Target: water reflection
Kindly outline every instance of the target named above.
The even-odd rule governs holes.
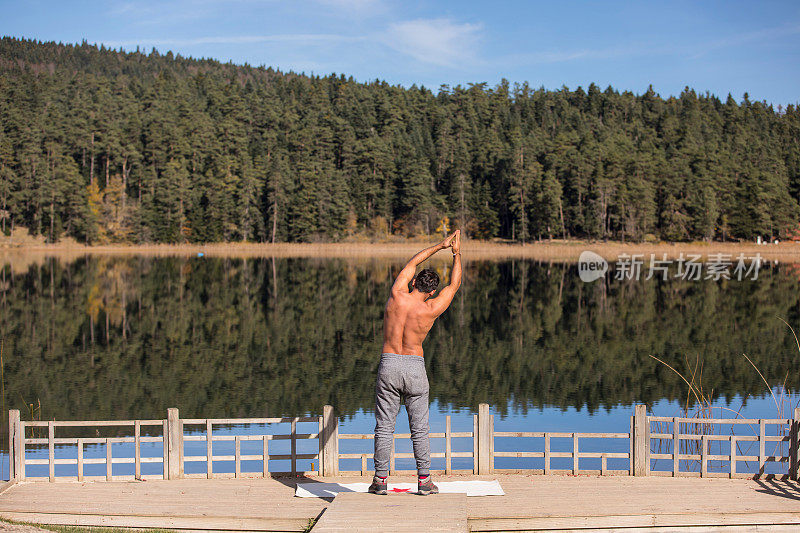
[[[66,263],[53,259],[18,272],[6,266],[0,274],[0,328],[3,344],[4,408],[19,408],[26,419],[163,417],[167,407],[178,406],[185,417],[228,417],[318,413],[325,402],[334,405],[340,414],[353,415],[371,407],[384,303],[400,261],[110,257],[92,257]],[[777,317],[799,324],[797,272],[775,265],[763,266],[757,281],[602,280],[589,284],[580,281],[575,265],[516,260],[504,262],[467,262],[463,289],[424,343],[433,399],[451,409],[474,409],[480,401],[492,404],[501,413],[546,407],[595,410],[640,402],[685,399],[686,386],[676,375],[647,356],[656,355],[685,372],[698,356],[702,362],[702,383],[718,397],[765,393],[765,384],[741,354],[746,352],[773,385],[786,378],[788,389],[797,387],[798,349],[789,329]],[[447,276],[446,265],[439,264],[440,275]]]

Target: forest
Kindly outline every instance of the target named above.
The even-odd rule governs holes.
[[[800,109],[729,96],[725,98],[687,88],[677,97],[662,97],[651,87],[642,94],[595,86],[550,90],[504,80],[494,87],[482,83],[436,88],[395,86],[379,80],[360,82],[344,75],[310,75],[139,50],[127,52],[84,43],[73,45],[5,37],[0,40],[0,228],[7,234],[17,225],[54,243],[65,237],[88,243],[306,242],[419,238],[450,228],[461,228],[469,238],[523,242],[556,238],[687,241],[785,238],[796,230],[800,216]]]

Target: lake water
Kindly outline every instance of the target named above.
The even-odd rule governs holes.
[[[324,404],[334,405],[345,433],[371,433],[374,422],[372,411],[375,374],[380,353],[383,306],[402,260],[161,258],[89,256],[69,263],[51,259],[22,267],[6,265],[0,278],[0,316],[3,366],[3,471],[8,471],[6,409],[17,408],[26,420],[165,418],[167,407],[178,407],[182,417],[250,417],[319,414]],[[497,430],[536,431],[627,431],[634,404],[646,403],[655,415],[678,416],[687,399],[687,386],[673,371],[648,356],[655,355],[688,377],[697,368],[696,379],[717,406],[741,411],[747,418],[779,416],[766,384],[742,354],[747,354],[772,387],[798,388],[800,354],[791,331],[778,317],[800,326],[800,278],[792,265],[762,264],[757,280],[702,280],[662,279],[616,280],[611,275],[589,284],[580,280],[576,264],[518,261],[467,261],[462,289],[447,312],[437,322],[424,345],[431,392],[431,431],[443,431],[445,415],[452,415],[454,431],[469,430],[479,402],[492,405]],[[497,458],[497,467],[532,467],[533,459]],[[371,441],[346,441],[340,452],[370,451]],[[799,397],[792,395],[781,404],[788,418]],[[401,410],[397,432],[407,432],[408,424]],[[449,275],[447,263],[435,263],[443,278]],[[342,469],[356,469],[359,460],[343,461]],[[411,468],[411,461],[398,460],[398,468]],[[497,450],[510,445],[498,439]]]

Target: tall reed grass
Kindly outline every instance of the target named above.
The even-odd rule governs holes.
[[[422,248],[432,245],[433,241],[403,241],[399,242],[317,243],[241,243],[112,245],[90,246],[72,244],[30,245],[15,247],[0,247],[0,260],[22,255],[37,257],[57,256],[67,260],[91,254],[112,255],[189,256],[201,253],[208,256],[231,257],[299,257],[338,258],[409,257]],[[577,261],[583,250],[592,250],[611,262],[624,254],[642,254],[646,262],[653,253],[657,259],[677,259],[680,255],[694,254],[706,259],[713,254],[729,254],[735,258],[740,252],[751,258],[757,254],[765,259],[800,263],[800,243],[787,242],[778,244],[758,245],[751,243],[712,242],[678,243],[638,243],[596,242],[577,240],[532,242],[525,244],[490,241],[467,240],[463,245],[463,260],[500,260],[518,258],[527,258],[548,261]]]
[[[681,434],[696,436],[722,434],[725,425],[710,423],[711,419],[729,418],[736,419],[744,418],[741,411],[750,395],[744,397],[739,408],[735,409],[724,406],[714,405],[714,390],[706,388],[703,383],[703,364],[698,355],[692,365],[686,357],[685,364],[690,370],[687,375],[675,369],[672,365],[653,355],[648,356],[677,374],[687,386],[686,398],[678,414],[673,416],[694,420],[692,422],[682,423],[680,429]],[[757,366],[747,354],[742,354],[763,382],[773,400],[776,414],[774,418],[787,420],[793,417],[794,410],[800,405],[800,398],[793,402],[793,392],[786,387],[790,371],[787,371],[782,382],[773,387]],[[678,454],[700,455],[702,444],[699,440],[680,440]],[[655,447],[650,449],[654,453],[671,453],[675,442],[658,439]],[[737,441],[737,455],[754,455],[751,450],[759,443]],[[656,433],[671,433],[670,422],[653,422]],[[776,317],[788,326],[793,336],[800,354],[800,341],[794,328],[783,318]],[[701,462],[692,460],[683,460],[684,467],[688,470],[696,470]],[[782,442],[774,442],[773,449],[766,455],[781,455]],[[719,448],[716,455],[723,455],[722,448],[723,441],[710,441],[710,446]],[[788,429],[788,424],[778,426],[778,436],[786,437]],[[744,424],[754,436],[759,434],[759,428],[751,424]],[[735,425],[731,424],[727,434],[734,435],[734,428],[743,424]],[[715,453],[709,449],[710,455]]]

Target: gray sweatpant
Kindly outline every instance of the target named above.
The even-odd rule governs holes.
[[[375,413],[376,421],[374,441],[374,460],[376,476],[388,476],[394,429],[402,398],[406,406],[418,475],[428,475],[430,467],[429,422],[429,386],[423,357],[413,355],[403,355],[388,353],[383,353],[379,364],[376,387],[376,404]]]

